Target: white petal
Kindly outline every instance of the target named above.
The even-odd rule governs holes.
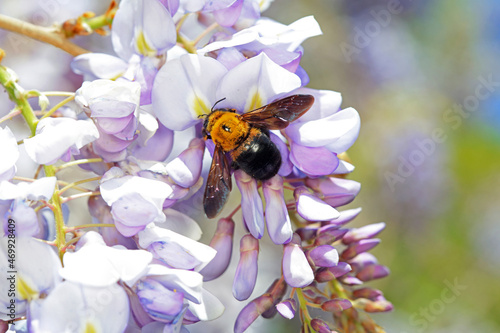
[[[205,289],[202,289],[202,299],[200,305],[188,300],[188,307],[191,312],[202,321],[213,320],[219,317],[223,314],[224,310],[224,306],[219,299]]]

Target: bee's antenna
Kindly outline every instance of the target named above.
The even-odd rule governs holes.
[[[220,102],[226,99],[225,97],[221,99],[216,102],[213,106],[211,110],[212,113],[214,111],[214,107]]]

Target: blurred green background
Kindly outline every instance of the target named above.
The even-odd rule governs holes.
[[[322,27],[324,35],[304,42],[305,53],[301,64],[310,75],[310,87],[340,91],[343,96],[343,107],[355,107],[361,115],[362,123],[359,139],[348,152],[357,170],[349,177],[362,183],[362,191],[351,206],[361,206],[364,210],[355,223],[359,225],[382,221],[388,224],[381,236],[382,242],[373,252],[381,263],[391,268],[391,276],[370,284],[383,290],[387,299],[394,303],[395,311],[387,314],[376,314],[372,317],[390,332],[500,332],[500,113],[500,68],[498,64],[500,29],[500,2],[492,0],[474,2],[458,0],[422,1],[308,0],[304,1],[276,0],[265,14],[287,24],[305,15],[313,14]]]

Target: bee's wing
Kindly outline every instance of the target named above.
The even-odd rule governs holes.
[[[314,102],[314,97],[311,95],[303,95],[297,94],[278,100],[260,108],[248,112],[242,115],[241,119],[249,123],[258,127],[263,127],[272,130],[277,130],[286,128],[288,124],[303,115],[311,107]]]
[[[212,163],[209,171],[204,196],[204,211],[208,218],[213,218],[219,214],[227,200],[232,187],[230,170],[230,166],[224,153],[220,146],[216,145],[214,151]]]

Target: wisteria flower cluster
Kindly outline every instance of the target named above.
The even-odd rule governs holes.
[[[345,154],[359,136],[360,117],[354,108],[341,109],[341,96],[338,92],[308,88],[308,73],[300,65],[304,40],[322,34],[318,24],[311,15],[285,25],[260,15],[270,1],[244,0],[192,1],[122,0],[118,6],[113,1],[107,12],[99,18],[87,13],[60,26],[66,36],[99,32],[106,35],[109,24],[114,55],[88,52],[76,56],[70,65],[75,73],[83,75],[84,82],[76,92],[67,92],[65,100],[48,110],[50,93],[22,90],[13,71],[0,65],[0,81],[16,107],[1,122],[22,115],[32,134],[18,142],[8,125],[0,129],[0,199],[1,223],[0,272],[10,280],[0,286],[0,331],[67,332],[188,332],[190,325],[218,318],[224,312],[224,304],[204,288],[204,282],[219,278],[228,268],[233,252],[235,229],[245,230],[239,242],[239,258],[230,292],[238,301],[247,301],[255,292],[260,294],[245,306],[234,322],[234,332],[244,332],[258,317],[271,318],[278,313],[289,320],[299,313],[303,332],[383,332],[367,313],[389,311],[393,308],[380,291],[363,284],[390,274],[368,251],[381,242],[375,236],[386,227],[382,222],[354,229],[345,226],[361,212],[361,208],[338,210],[355,199],[361,184],[345,177],[355,169]],[[199,243],[202,232],[198,222],[206,222],[201,203],[215,143],[202,136],[203,117],[215,108],[231,108],[242,114],[296,93],[314,96],[314,103],[307,112],[284,129],[266,132],[281,154],[281,166],[275,177],[259,182],[241,170],[232,170],[237,189],[233,189],[228,206],[222,213],[210,244]],[[266,230],[277,251],[282,251],[281,275],[269,283],[268,291],[256,290],[260,241]],[[66,203],[71,200],[87,201],[89,223],[75,226],[66,225],[72,213]],[[32,179],[16,176],[16,162],[23,151],[39,166]],[[92,177],[66,182],[59,179],[60,169],[82,168]],[[41,110],[34,110],[27,99],[38,97]],[[77,108],[66,105],[74,98]],[[97,183],[96,189],[84,187]]]

